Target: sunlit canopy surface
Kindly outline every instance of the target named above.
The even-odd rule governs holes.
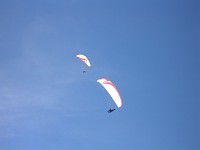
[[[80,59],[82,61],[89,67],[91,66],[90,62],[86,56],[81,54],[79,54],[75,56]]]
[[[110,95],[114,101],[116,103],[117,107],[121,107],[122,105],[122,100],[119,92],[115,86],[109,79],[105,78],[100,78],[102,79],[98,79],[97,82],[99,82],[107,91]]]

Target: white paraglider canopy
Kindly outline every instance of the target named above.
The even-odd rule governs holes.
[[[90,62],[86,56],[81,54],[79,54],[75,56],[80,59],[82,61],[89,67],[91,66]]]
[[[114,101],[116,103],[117,107],[121,107],[122,105],[122,100],[119,92],[115,86],[109,79],[105,78],[100,78],[102,79],[98,79],[97,82],[99,82],[107,91],[110,95]]]

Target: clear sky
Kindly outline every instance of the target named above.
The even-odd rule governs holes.
[[[0,150],[105,150],[109,149],[118,150],[200,150],[200,144],[200,47],[200,0],[195,0],[0,0]],[[102,77],[109,78],[116,86],[120,92],[123,100],[123,106],[118,110],[111,98],[102,86],[95,81]],[[93,65],[88,69],[75,55],[80,53],[87,55]],[[117,109],[111,114],[106,113],[110,106]],[[83,69],[87,69],[87,74],[82,73]]]

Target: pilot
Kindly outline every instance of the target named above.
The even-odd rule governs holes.
[[[108,113],[110,113],[114,111],[116,109],[111,109],[111,107],[108,111]]]

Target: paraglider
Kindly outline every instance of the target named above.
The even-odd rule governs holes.
[[[109,79],[105,78],[100,78],[102,79],[98,79],[97,82],[99,82],[106,90],[112,98],[119,109],[122,105],[122,100],[119,92],[116,87]],[[110,113],[114,111],[116,109],[111,109],[111,107],[108,111],[108,113]]]
[[[99,82],[105,89],[109,94],[113,100],[114,102],[117,106],[119,109],[122,105],[122,100],[119,92],[116,87],[109,79],[105,78],[101,78],[96,81]],[[80,59],[85,65],[86,68],[91,67],[90,61],[89,60],[86,56],[82,54],[79,54],[75,56]],[[108,108],[110,109],[106,112],[111,113],[116,110],[114,109],[116,108]],[[83,70],[83,73],[86,73],[86,70]]]
[[[85,63],[87,67],[90,67],[91,65],[89,60],[86,56],[82,54],[79,54],[75,56],[81,60],[81,61]],[[83,72],[84,73],[86,73],[85,69]]]

